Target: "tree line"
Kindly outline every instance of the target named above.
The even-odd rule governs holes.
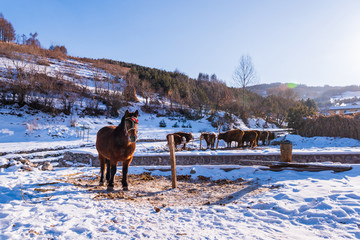
[[[298,105],[302,106],[310,102],[314,105],[313,109],[318,110],[316,104],[313,100],[309,99],[305,101],[300,99],[293,89],[287,88],[278,88],[270,90],[268,96],[261,96],[248,90],[246,86],[241,88],[232,87],[228,87],[225,82],[217,78],[216,74],[200,73],[196,79],[191,78],[177,70],[171,72],[124,62],[105,59],[99,59],[100,62],[108,63],[125,67],[130,69],[124,77],[128,85],[133,87],[138,95],[146,99],[146,104],[156,104],[158,98],[162,97],[170,100],[170,108],[186,108],[190,107],[197,110],[200,117],[202,112],[211,113],[222,111],[235,115],[241,118],[246,122],[248,117],[252,116],[264,118],[269,122],[281,125],[289,120],[293,121],[293,118],[288,118],[289,112],[293,113],[299,111]],[[314,111],[302,111],[299,115],[307,116],[314,114]],[[243,79],[245,82],[249,79]],[[243,84],[239,83],[240,87]]]

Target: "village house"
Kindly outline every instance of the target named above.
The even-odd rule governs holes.
[[[336,114],[351,115],[355,113],[360,112],[360,105],[342,105],[338,106],[334,106],[330,107],[328,111],[330,116],[331,115]]]

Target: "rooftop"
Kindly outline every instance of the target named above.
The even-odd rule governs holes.
[[[360,105],[346,105],[342,106],[333,106],[328,109],[330,110],[339,110],[354,109],[360,109]]]

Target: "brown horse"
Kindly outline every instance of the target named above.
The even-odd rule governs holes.
[[[108,190],[112,190],[114,186],[114,178],[117,168],[117,164],[120,160],[122,163],[122,182],[123,190],[128,191],[128,186],[127,175],[129,166],[132,160],[135,149],[135,144],[137,137],[137,126],[138,122],[137,118],[139,113],[137,109],[135,112],[129,112],[127,109],[120,123],[118,126],[106,126],[100,129],[97,134],[96,147],[99,156],[100,164],[100,185],[104,185],[104,179],[105,165],[106,167],[106,179],[108,183]]]
[[[207,144],[207,150],[210,146],[211,149],[214,149],[216,137],[216,134],[214,133],[201,133],[200,138],[200,142],[202,139],[203,138]],[[201,144],[200,145],[201,147]]]

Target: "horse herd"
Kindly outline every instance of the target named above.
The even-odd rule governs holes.
[[[218,147],[219,140],[224,140],[228,148],[232,148],[232,143],[235,142],[235,147],[243,147],[248,146],[252,148],[259,146],[259,141],[261,141],[263,145],[269,145],[271,140],[275,139],[275,134],[269,131],[247,130],[244,131],[239,129],[232,129],[234,130],[229,130],[225,132],[220,133],[217,135],[214,133],[201,133],[200,138],[200,143],[203,138],[207,144],[207,148],[215,149],[215,143],[217,138],[216,150]],[[194,140],[192,133],[180,132],[176,132],[172,134],[167,134],[167,140],[170,135],[174,135],[175,148],[179,145],[183,144],[182,149],[185,151],[186,145],[189,141]]]
[[[114,186],[114,179],[117,169],[118,162],[122,162],[122,184],[124,192],[128,190],[128,182],[127,177],[129,165],[132,161],[136,146],[138,118],[139,112],[140,111],[130,112],[127,109],[118,126],[105,126],[98,131],[96,141],[96,149],[97,149],[100,162],[100,186],[104,185],[105,177],[108,184],[108,190],[113,190]],[[232,142],[237,142],[237,147],[244,146],[248,143],[250,147],[255,147],[258,145],[258,141],[261,140],[263,144],[269,144],[272,139],[274,139],[274,134],[268,131],[243,131],[239,129],[233,129],[217,135],[214,133],[202,133],[200,139],[204,138],[207,144],[207,148],[211,147],[214,150],[216,137],[218,141],[223,140],[226,142],[228,147],[231,147]],[[192,133],[178,132],[172,134],[176,145],[184,144],[182,149],[185,149],[188,142],[194,139]]]

